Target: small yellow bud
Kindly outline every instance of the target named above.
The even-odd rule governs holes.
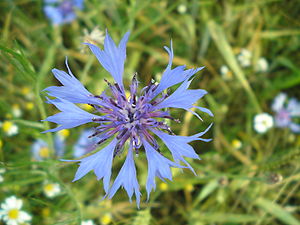
[[[163,191],[169,190],[168,189],[168,184],[164,183],[160,183],[159,186],[159,188]]]
[[[68,137],[70,135],[70,131],[66,129],[62,129],[64,130],[61,130],[58,132],[59,134],[60,135],[64,138]]]
[[[30,93],[30,89],[28,87],[24,87],[21,89],[21,93],[24,95],[26,95]]]
[[[185,186],[185,190],[189,192],[193,191],[194,190],[194,186],[192,184],[188,184]]]
[[[32,110],[34,108],[34,104],[32,102],[28,102],[25,104],[25,108],[28,110]]]
[[[242,142],[240,140],[236,139],[234,139],[231,144],[232,144],[233,148],[236,149],[240,149],[242,146]]]
[[[46,217],[44,218],[49,217],[50,213],[50,209],[48,208],[43,208],[41,213],[43,217]]]
[[[106,225],[110,224],[112,221],[111,215],[107,213],[108,214],[103,215],[101,218],[101,224]]]

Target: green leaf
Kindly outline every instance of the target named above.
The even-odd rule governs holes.
[[[140,224],[146,225],[150,225],[151,216],[150,209],[146,209],[144,210],[138,211],[137,216],[134,218],[133,225],[142,225]]]
[[[17,69],[20,74],[24,76],[27,80],[34,81],[36,80],[36,74],[32,65],[28,60],[22,51],[21,48],[17,48],[17,50],[10,49],[2,45],[0,45],[0,49],[2,53],[16,69]]]
[[[238,224],[250,222],[254,222],[257,220],[257,216],[253,215],[243,214],[223,213],[214,213],[206,212],[196,213],[194,212],[191,217],[191,223],[189,224],[195,224],[192,222],[200,221],[204,222],[216,223],[214,222],[221,223],[238,223]]]
[[[259,207],[263,209],[265,211],[271,214],[275,217],[279,219],[281,221],[286,224],[293,225],[300,225],[300,223],[295,217],[285,210],[279,205],[276,203],[266,199],[260,198],[256,200],[255,204]]]
[[[197,197],[194,202],[194,206],[196,205],[211,194],[213,192],[217,189],[218,185],[219,185],[217,180],[212,180],[212,181],[205,185],[202,189]]]

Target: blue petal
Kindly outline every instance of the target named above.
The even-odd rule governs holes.
[[[193,107],[198,109],[203,112],[206,113],[212,117],[214,116],[212,112],[208,109],[203,107],[195,106],[193,106]]]
[[[68,12],[64,17],[62,23],[65,24],[71,23],[71,22],[75,20],[77,16],[76,15],[74,12]]]
[[[66,100],[59,98],[52,100],[48,99],[48,102],[55,105],[61,112],[49,117],[44,120],[45,121],[53,122],[57,124],[60,124],[61,126],[42,132],[42,133],[59,131],[59,130],[71,128],[87,123],[92,122],[94,117],[95,118],[102,118],[100,117],[95,115],[87,112],[81,109],[72,103]]]
[[[98,180],[99,180],[103,178],[104,189],[106,193],[108,192],[109,188],[109,184],[111,176],[112,163],[114,150],[116,146],[118,140],[114,139],[111,143],[101,150],[96,153],[89,156],[85,158],[78,160],[61,160],[64,161],[79,161],[80,165],[77,171],[73,180],[73,182],[79,180],[89,172],[93,170],[96,175]]]
[[[91,129],[87,129],[89,130],[84,130],[81,134],[78,140],[74,146],[74,149],[73,156],[76,158],[80,157],[86,154],[92,150],[93,150],[93,146],[96,144],[99,139],[100,138],[94,137],[88,138],[95,132]]]
[[[50,19],[52,24],[57,25],[62,24],[63,22],[63,16],[60,11],[59,8],[51,6],[45,6],[44,9],[45,15]]]
[[[208,141],[210,141],[210,139],[206,139],[198,138],[207,132],[212,125],[212,124],[203,132],[201,132],[192,136],[187,136],[189,137],[183,136],[169,135],[163,132],[159,131],[155,129],[151,129],[151,131],[155,134],[161,139],[162,139],[171,152],[175,162],[180,163],[180,160],[181,161],[186,164],[189,169],[196,175],[195,171],[193,169],[190,165],[183,157],[187,157],[196,159],[200,159],[199,157],[194,150],[192,146],[187,143],[197,140]]]
[[[181,108],[187,110],[193,107],[194,102],[195,103],[207,93],[205,90],[200,89],[192,90],[188,90],[189,84],[190,86],[191,81],[186,80],[176,89],[174,93],[173,93],[163,101],[154,107],[156,110],[158,109],[170,107],[177,108]]]
[[[74,7],[75,5],[78,9],[82,10],[84,5],[83,2],[84,4],[84,0],[73,0]]]
[[[47,91],[50,96],[61,98],[69,101],[73,103],[95,104],[101,105],[101,100],[95,97],[88,91],[85,88],[81,83],[72,73],[69,67],[66,58],[66,65],[68,69],[69,74],[63,71],[57,69],[53,69],[52,71],[57,80],[61,81],[59,82],[64,86],[54,86],[44,89],[44,91]]]
[[[126,159],[120,171],[111,188],[108,194],[107,194],[110,200],[121,186],[124,187],[130,199],[130,203],[133,193],[135,193],[136,201],[136,203],[139,209],[140,200],[140,196],[139,185],[137,180],[135,164],[134,163],[133,154],[131,149],[129,149],[127,155]]]
[[[155,190],[156,186],[155,178],[156,176],[160,178],[163,182],[165,178],[171,180],[172,180],[172,175],[170,167],[185,168],[185,167],[171,161],[163,156],[154,149],[148,142],[143,139],[142,140],[146,153],[146,155],[148,163],[148,174],[146,187],[147,193],[147,199],[149,199],[150,193],[153,190],[151,189]]]
[[[274,112],[278,112],[282,109],[283,109],[285,101],[286,101],[287,97],[288,96],[284,93],[279,93],[274,99],[271,107]]]
[[[293,118],[294,117],[299,117],[300,115],[300,102],[298,101],[294,98],[293,98],[291,99],[290,99],[287,106],[287,110]]]
[[[291,123],[290,122],[289,127],[293,133],[300,133],[300,125],[295,123]]]
[[[44,3],[47,4],[52,4],[57,3],[60,1],[58,0],[44,0]]]
[[[163,47],[165,48],[169,55],[169,62],[167,67],[164,72],[160,81],[152,96],[153,98],[163,91],[164,90],[172,86],[190,78],[192,76],[199,71],[205,67],[203,67],[194,69],[184,70],[186,66],[179,66],[173,69],[171,69],[174,55],[173,53],[172,40],[170,50],[167,46]]]
[[[102,50],[96,46],[92,44],[88,43],[84,43],[89,46],[90,49],[97,58],[101,65],[112,75],[114,79],[120,86],[121,87],[123,87],[123,83],[122,79],[124,70],[124,65],[126,57],[126,46],[130,33],[128,32],[126,33],[120,42],[119,46],[117,47],[112,39],[108,33],[107,31],[104,43],[104,50]]]
[[[56,156],[61,157],[64,155],[65,149],[65,141],[63,137],[61,135],[57,134],[54,137],[54,147],[56,155]]]

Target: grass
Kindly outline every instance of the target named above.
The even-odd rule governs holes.
[[[254,224],[259,225],[300,224],[299,210],[300,200],[300,172],[299,168],[300,148],[300,137],[287,129],[273,128],[264,134],[257,134],[253,128],[253,119],[256,114],[262,112],[272,113],[270,106],[274,97],[281,91],[292,97],[300,98],[300,68],[299,61],[300,33],[298,15],[299,6],[293,1],[268,0],[246,1],[228,1],[198,0],[184,1],[150,0],[140,1],[102,0],[86,0],[84,10],[78,13],[78,18],[70,24],[58,27],[52,26],[43,13],[43,2],[36,0],[23,0],[13,1],[5,0],[0,2],[1,17],[0,22],[0,121],[13,121],[19,128],[18,134],[10,137],[1,129],[0,166],[5,168],[4,182],[0,183],[0,202],[12,194],[24,200],[23,209],[32,215],[32,224],[79,224],[83,220],[92,219],[97,224],[187,224],[191,225],[218,224]],[[104,193],[102,186],[91,173],[75,183],[71,183],[77,166],[58,161],[54,156],[53,134],[39,133],[53,125],[39,121],[54,113],[54,108],[44,103],[45,98],[42,90],[48,86],[58,84],[51,74],[51,68],[65,69],[64,62],[67,55],[72,72],[94,93],[100,94],[105,87],[104,78],[110,79],[108,74],[86,48],[82,52],[83,29],[91,30],[97,26],[103,31],[107,28],[115,40],[119,40],[127,30],[131,31],[125,67],[125,85],[129,83],[134,72],[138,72],[138,77],[142,84],[146,84],[153,78],[158,77],[168,63],[168,56],[163,48],[172,38],[175,55],[173,65],[206,66],[193,81],[193,88],[201,88],[210,92],[198,105],[208,107],[215,115],[214,119],[204,116],[204,122],[180,110],[175,110],[173,115],[181,120],[180,124],[171,124],[176,134],[190,135],[205,129],[213,121],[214,125],[206,137],[214,140],[208,143],[194,142],[193,146],[202,159],[201,161],[190,161],[198,176],[187,171],[181,172],[174,170],[174,180],[163,185],[158,181],[157,190],[146,203],[145,184],[147,173],[146,159],[142,153],[136,162],[142,194],[142,202],[140,211],[128,201],[125,191],[120,190],[112,200],[100,201]],[[44,139],[52,150],[52,158],[39,162],[33,160],[30,149],[32,144],[38,137]],[[59,183],[62,189],[61,194],[52,200],[43,195],[43,183],[47,180]],[[82,128],[74,128],[66,139],[67,147],[65,158],[71,158],[74,145]],[[246,69],[241,66],[236,56],[243,47],[252,52],[251,66]],[[266,58],[270,66],[266,72],[256,73],[253,68],[260,57]],[[233,75],[231,80],[224,80],[220,73],[221,65],[227,65]],[[22,117],[15,117],[11,111],[16,103],[22,111]],[[114,176],[124,160],[122,156],[114,161]],[[231,142],[237,138],[242,144],[241,149],[235,149]],[[186,13],[178,13],[180,4],[187,7]],[[33,103],[34,107],[29,110],[28,103]],[[107,214],[111,219],[105,221]]]

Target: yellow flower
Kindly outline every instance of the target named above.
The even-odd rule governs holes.
[[[4,123],[3,121],[2,127],[3,131],[9,136],[10,136],[14,135],[18,133],[18,128],[15,124],[10,121],[5,121]]]
[[[14,117],[20,117],[22,114],[22,112],[19,105],[17,104],[13,104],[12,107],[12,113]]]
[[[232,140],[232,143],[231,143],[234,149],[240,149],[242,146],[242,142],[240,140],[236,139]]]
[[[112,220],[111,215],[108,213],[107,213],[103,215],[100,220],[101,220],[101,224],[106,225],[110,224]]]
[[[44,184],[43,190],[45,195],[50,198],[52,198],[56,196],[61,192],[60,185],[56,183],[48,183]]]
[[[39,156],[42,158],[48,158],[50,156],[50,152],[48,147],[41,147],[39,151]]]
[[[28,110],[32,110],[34,108],[34,104],[32,102],[28,102],[25,104],[25,108]]]
[[[58,134],[62,136],[64,138],[68,137],[70,135],[70,131],[66,129],[64,129],[59,131],[58,130]]]

